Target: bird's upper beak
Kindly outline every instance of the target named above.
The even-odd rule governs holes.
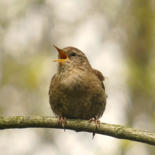
[[[53,60],[60,63],[68,60],[68,57],[66,53],[64,53],[66,52],[56,46],[54,44],[54,46],[58,52],[59,53],[58,58],[59,59]]]

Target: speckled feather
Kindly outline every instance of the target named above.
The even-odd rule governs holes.
[[[52,77],[49,93],[50,104],[53,111],[57,116],[62,116],[68,118],[89,119],[96,117],[98,118],[101,117],[105,109],[106,101],[106,97],[104,85],[103,83],[104,77],[101,72],[92,68],[83,52],[73,47],[68,47],[63,49],[69,57],[69,62],[59,63],[57,73]],[[75,53],[77,55],[73,57],[70,57],[71,53]]]

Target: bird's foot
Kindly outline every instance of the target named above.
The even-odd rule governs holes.
[[[96,117],[94,117],[90,119],[89,120],[90,123],[93,122],[95,123],[95,131],[93,131],[93,135],[92,140],[94,138],[95,134],[95,132],[97,128],[100,124],[100,119],[99,121],[98,117],[94,116]]]
[[[67,122],[67,121],[66,117],[60,116],[59,115],[58,122],[59,123],[60,123],[64,129],[65,131],[65,125]]]

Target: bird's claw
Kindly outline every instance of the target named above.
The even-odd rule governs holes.
[[[100,124],[100,120],[96,117],[92,117],[94,118],[89,119],[90,124],[92,122],[96,123],[95,124],[95,131],[93,131],[93,135],[92,140],[94,138],[95,134],[95,132],[97,128]]]
[[[65,124],[67,123],[67,119],[65,117],[61,116],[59,116],[58,121],[59,124],[61,124],[65,131]]]

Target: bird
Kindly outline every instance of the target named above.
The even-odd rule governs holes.
[[[93,120],[98,120],[102,116],[106,106],[106,100],[107,96],[105,92],[105,87],[103,82],[105,78],[104,77],[101,72],[93,68],[90,64],[85,54],[80,50],[76,48],[71,46],[67,47],[61,49],[54,45],[58,53],[58,59],[53,60],[58,63],[57,72],[53,76],[51,80],[49,91],[49,101],[51,108],[55,115],[59,117],[59,121],[63,124],[61,125],[64,126],[66,119],[72,119]]]

